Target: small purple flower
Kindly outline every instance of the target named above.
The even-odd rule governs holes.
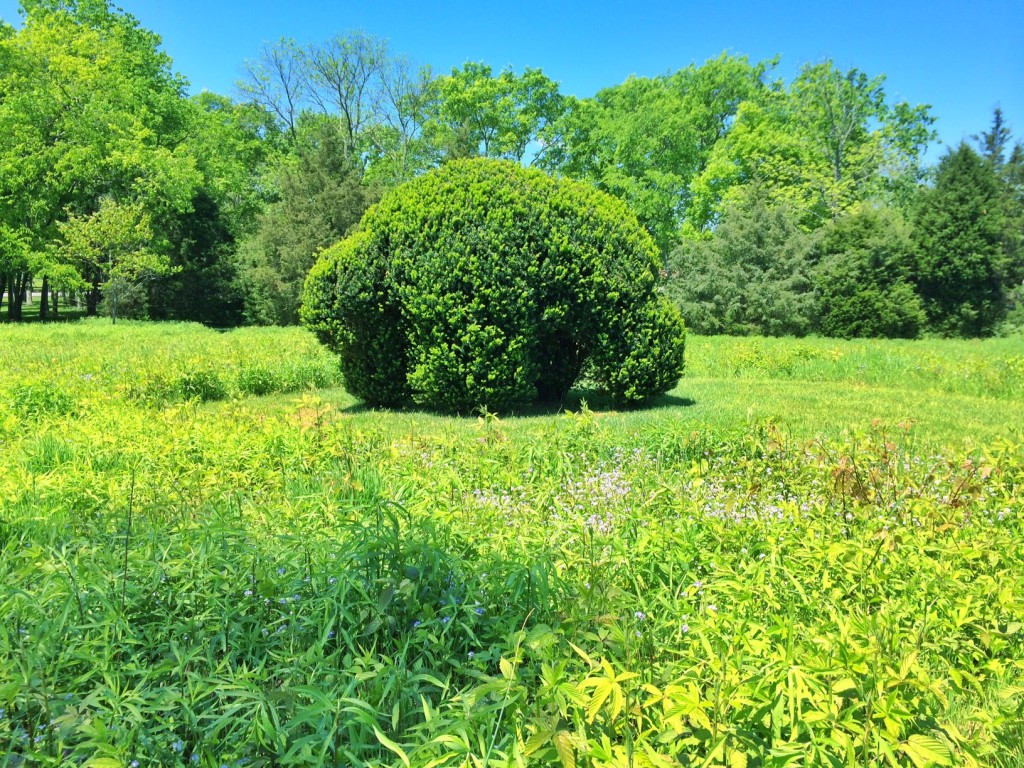
[[[420,620],[415,620],[413,624],[413,628],[417,628],[422,625],[422,621]]]
[[[637,610],[634,614],[635,619],[639,621],[644,621],[646,618],[646,614],[642,611]]]
[[[245,590],[244,595],[246,597],[251,597],[253,594],[253,590],[249,589]]]
[[[688,623],[684,622],[683,622],[681,626],[681,630],[684,634],[689,632],[690,630]]]
[[[480,616],[484,615],[485,611],[483,607],[477,607],[475,610],[476,615]]]
[[[182,753],[184,746],[183,742],[180,738],[171,744],[172,751]]]
[[[277,574],[282,576],[286,574],[286,569],[283,567],[279,567],[277,570]]]

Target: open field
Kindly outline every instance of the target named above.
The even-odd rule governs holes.
[[[323,765],[835,766],[1024,765],[1024,340],[892,342],[692,338],[686,376],[677,389],[645,411],[613,412],[586,391],[573,412],[470,418],[365,411],[339,387],[331,358],[299,329],[210,332],[194,325],[85,324],[0,328],[0,765]]]

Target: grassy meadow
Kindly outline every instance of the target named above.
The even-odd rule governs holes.
[[[686,376],[675,391],[643,410],[616,412],[587,391],[574,393],[569,410],[458,418],[365,410],[340,387],[334,360],[300,329],[243,329],[221,334],[193,325],[85,322],[0,329],[0,768],[31,766],[564,766],[1024,766],[1024,338],[919,342],[690,338]]]

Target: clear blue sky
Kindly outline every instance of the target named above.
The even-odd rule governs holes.
[[[257,56],[261,43],[287,35],[301,42],[321,42],[335,33],[357,28],[390,40],[393,49],[442,73],[469,60],[486,62],[494,67],[539,67],[568,93],[586,97],[633,74],[647,77],[698,63],[725,51],[758,60],[780,54],[778,74],[789,81],[803,63],[830,57],[842,68],[856,67],[871,75],[886,73],[889,97],[932,104],[941,142],[952,145],[988,127],[993,107],[1000,104],[1018,140],[1024,137],[1024,0],[928,0],[873,0],[833,2],[811,0],[783,3],[759,3],[752,0],[621,2],[606,0],[518,4],[460,0],[442,3],[290,0],[123,0],[118,4],[160,35],[177,71],[187,76],[195,93],[203,89],[232,94],[244,60]],[[18,24],[17,0],[0,0],[0,18]]]

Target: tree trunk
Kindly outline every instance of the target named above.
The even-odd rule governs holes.
[[[48,299],[49,291],[48,276],[44,274],[42,281],[39,314],[40,321],[44,321],[48,320]]]
[[[59,290],[54,290],[52,294],[52,309],[53,319],[58,319],[58,305],[60,293]]]
[[[98,311],[98,306],[100,299],[100,291],[98,283],[94,282],[92,286],[86,295],[86,315],[89,317],[93,317],[97,315]]]
[[[21,273],[11,273],[9,279],[8,292],[9,296],[8,303],[8,321],[18,322],[22,320],[22,305],[24,294],[25,282]]]
[[[6,273],[0,273],[0,309],[2,309],[3,304],[3,300],[6,292],[7,286],[8,277]]]

